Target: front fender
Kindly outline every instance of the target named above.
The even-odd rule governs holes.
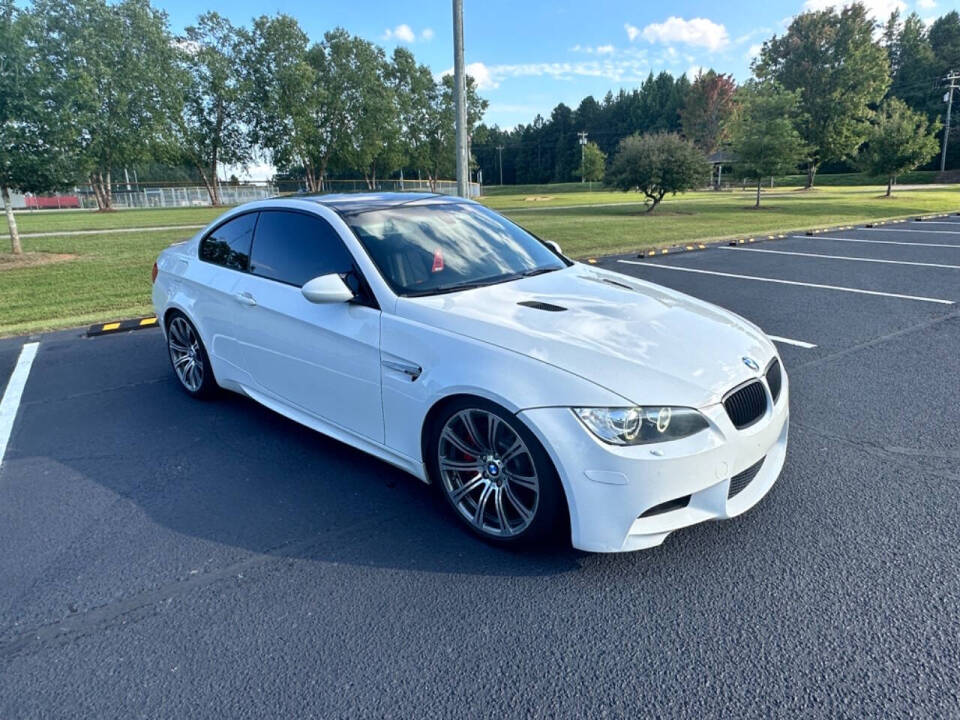
[[[581,377],[521,354],[450,332],[384,313],[381,328],[381,358],[394,361],[381,367],[385,436],[387,446],[410,457],[422,460],[421,437],[424,422],[431,408],[445,398],[455,395],[475,395],[495,403],[514,413],[537,407],[564,406],[619,406],[629,404],[627,400]],[[409,374],[393,369],[398,359],[421,369],[419,375],[414,381]]]

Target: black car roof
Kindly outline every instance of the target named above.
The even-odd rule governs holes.
[[[330,208],[342,215],[352,215],[377,210],[387,209],[404,205],[434,203],[448,203],[465,202],[462,198],[432,193],[410,192],[383,192],[381,193],[345,193],[299,196],[294,199],[312,201]]]

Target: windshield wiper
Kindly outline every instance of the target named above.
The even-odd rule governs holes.
[[[539,268],[535,268],[524,272],[520,274],[520,277],[531,277],[537,275],[556,271],[562,269],[555,267],[543,267]]]
[[[426,290],[414,291],[410,291],[403,293],[403,297],[419,297],[454,292],[482,287],[500,283],[504,281],[503,277],[496,280],[440,286]]]

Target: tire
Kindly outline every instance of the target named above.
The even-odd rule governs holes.
[[[214,395],[218,387],[212,370],[209,358],[199,334],[195,327],[183,313],[175,311],[168,316],[166,330],[167,354],[179,385],[183,391],[194,398],[207,399]]]
[[[448,404],[432,423],[426,450],[428,471],[433,482],[455,515],[471,532],[496,546],[516,548],[556,544],[562,530],[569,527],[565,496],[557,472],[542,445],[528,428],[515,416],[496,404],[479,398],[463,397]]]

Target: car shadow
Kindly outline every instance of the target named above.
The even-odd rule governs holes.
[[[71,373],[56,384],[83,391],[71,397],[48,383],[50,398],[35,400],[19,421],[17,455],[44,458],[66,467],[140,507],[151,520],[175,532],[256,553],[389,568],[509,576],[551,575],[578,569],[585,556],[562,541],[555,547],[514,552],[491,546],[462,528],[435,489],[390,465],[285,418],[240,395],[224,391],[210,401],[193,400],[179,388],[166,360],[160,333],[125,341],[123,357],[85,357],[66,347],[49,347],[38,363],[32,387],[43,393],[44,365],[57,359],[59,373]],[[113,371],[135,377],[111,377]]]

